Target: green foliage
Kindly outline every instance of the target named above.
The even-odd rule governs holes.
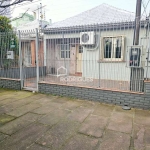
[[[17,67],[18,65],[19,48],[18,40],[15,32],[14,32],[10,23],[10,21],[7,17],[1,16],[0,17],[0,61],[1,59],[0,63],[0,67],[5,68]],[[14,51],[14,59],[10,60],[11,59],[7,59],[7,51]],[[11,48],[11,43],[12,39],[14,39],[15,45],[15,47]]]
[[[11,21],[9,20],[10,19],[4,16],[0,16],[0,32],[7,32],[12,31]]]

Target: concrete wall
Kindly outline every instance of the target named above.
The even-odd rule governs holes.
[[[42,83],[39,83],[39,92],[49,94],[54,94],[63,96],[67,96],[75,98],[90,100],[113,104],[118,105],[127,105],[131,107],[143,108],[144,109],[150,109],[150,94],[145,93],[145,94],[134,93],[117,91],[113,91],[98,89],[89,88],[81,87],[70,86],[53,84],[48,84],[43,82],[44,83],[40,82]]]

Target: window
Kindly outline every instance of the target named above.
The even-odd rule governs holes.
[[[116,37],[104,37],[103,40],[103,59],[109,61],[109,60],[111,61],[115,60],[113,61],[119,61],[123,60],[124,43],[124,37],[120,36]]]
[[[68,44],[61,44],[60,47],[60,57],[63,58],[70,58],[70,45]]]
[[[79,53],[83,53],[83,46],[79,46]]]

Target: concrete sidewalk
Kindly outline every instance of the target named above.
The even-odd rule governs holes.
[[[96,102],[74,99],[63,97],[59,97],[50,95],[38,94],[34,94],[30,92],[20,91],[16,91],[6,90],[0,89],[0,149],[11,150],[25,150],[23,149],[32,150],[150,150],[150,111],[144,110],[133,109],[129,111],[125,111],[119,106],[103,104]]]

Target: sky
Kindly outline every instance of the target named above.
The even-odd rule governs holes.
[[[72,16],[76,15],[85,11],[93,8],[101,4],[105,3],[112,6],[129,11],[134,12],[135,12],[136,8],[136,0],[41,0],[36,3],[31,3],[30,5],[22,6],[21,5],[17,6],[16,7],[13,14],[13,17],[15,17],[19,15],[19,13],[24,13],[29,7],[28,13],[31,13],[32,15],[32,10],[36,10],[39,4],[42,3],[43,9],[43,13],[45,9],[45,17],[48,22],[50,18],[54,24],[54,22],[57,22],[63,20]],[[143,3],[146,7],[146,5],[149,0],[143,0],[142,7],[142,14],[146,15],[146,14],[144,10]],[[147,15],[150,11],[150,2],[146,9]],[[33,0],[36,1],[38,0]]]

